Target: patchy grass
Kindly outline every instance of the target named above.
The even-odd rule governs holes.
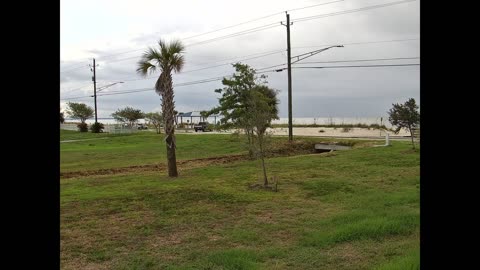
[[[82,132],[67,130],[60,129],[60,141],[72,140],[91,139],[101,138],[110,137],[117,137],[130,136],[135,134],[118,134],[102,133]]]
[[[166,163],[166,146],[162,134],[146,132],[125,135],[105,136],[105,139],[81,141],[61,144],[61,164],[60,168],[62,172],[87,170],[102,169],[150,164]],[[243,146],[238,140],[232,140],[231,136],[227,135],[217,135],[207,134],[199,136],[177,134],[177,160],[193,159],[238,153],[244,153]],[[86,137],[97,134],[87,133]],[[79,137],[80,133],[75,134]]]
[[[166,147],[163,134],[158,134],[151,132],[143,132],[128,134],[111,135],[99,133],[84,133],[62,130],[61,135],[65,140],[75,138],[75,140],[88,139],[84,141],[61,143],[60,156],[60,172],[86,171],[149,165],[166,165]],[[182,134],[177,134],[177,147],[176,156],[178,161],[222,156],[236,154],[248,154],[244,138],[227,134],[204,134],[200,135]],[[297,154],[300,150],[304,153],[312,153],[315,142],[319,142],[319,138],[299,138],[293,145],[281,138],[272,138],[272,155],[280,155]],[[325,142],[334,142],[340,144],[354,144],[359,141],[346,140],[320,139]],[[96,137],[99,140],[89,140]]]
[[[279,191],[248,190],[248,185],[257,182],[262,176],[259,162],[246,160],[184,168],[176,180],[156,171],[128,171],[111,175],[92,175],[61,179],[61,269],[381,269],[418,269],[419,239],[419,151],[409,151],[409,142],[396,142],[390,147],[368,147],[358,144],[351,150],[324,154],[309,154],[270,157],[266,162],[269,177],[275,175],[279,181]],[[78,153],[97,153],[97,161],[107,168],[113,168],[127,162],[126,157],[116,162],[102,160],[115,155],[137,156],[139,164],[147,164],[156,158],[165,159],[165,155],[152,157],[139,153],[158,139],[158,135],[139,134],[115,139],[109,143],[99,139],[98,152],[92,151],[87,142],[72,145],[62,144],[62,167],[75,171],[95,164]],[[228,136],[207,134],[195,136],[185,135],[183,145],[196,145],[203,143],[214,148],[213,154],[243,153],[242,145]],[[179,147],[178,152],[183,158],[195,158],[196,154]],[[279,139],[275,145],[282,148],[283,142]],[[225,148],[214,146],[215,142],[224,144]],[[315,141],[303,140],[306,145]],[[76,161],[72,154],[81,159]]]
[[[420,252],[419,248],[415,248],[409,253],[403,256],[396,258],[395,258],[389,262],[382,265],[378,267],[374,268],[374,270],[419,270],[420,268]]]

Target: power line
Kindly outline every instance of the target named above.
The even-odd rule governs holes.
[[[297,22],[320,18],[350,13],[357,12],[365,10],[378,8],[395,5],[408,2],[417,1],[415,0],[406,0],[404,1],[399,1],[385,4],[369,6],[362,8],[343,11],[312,16],[299,18],[300,19],[293,20],[293,22]],[[193,43],[185,45],[190,47],[192,46],[205,44],[220,40],[265,30],[279,26],[275,23],[260,26],[223,36],[218,37]],[[186,39],[203,35],[210,33],[215,32],[251,22],[259,20],[276,15],[281,13],[275,13],[245,22],[234,25],[211,31],[201,34],[185,38]],[[294,9],[288,10],[290,11],[299,10],[313,7],[337,2],[344,1],[342,0],[330,2],[314,5]],[[143,50],[144,49],[138,49],[100,57],[100,59],[103,59],[122,54]],[[137,56],[131,57],[109,61],[110,63],[122,61],[137,58]],[[78,67],[72,70],[80,68]],[[65,71],[65,73],[70,71]]]
[[[91,96],[81,96],[77,97],[73,97],[60,99],[61,100],[71,100],[80,99],[91,98]]]
[[[253,28],[245,30],[231,34],[214,38],[211,39],[198,42],[185,45],[186,46],[192,46],[205,44],[220,40],[238,36],[252,33],[265,30],[279,26],[277,23],[273,23],[269,24]],[[107,62],[107,63],[111,63],[123,61],[133,59],[139,58],[139,56],[134,56],[130,57],[124,58],[108,61]],[[145,50],[143,49],[136,49],[138,50],[129,51],[131,52]],[[126,52],[124,53],[128,53],[130,52]]]
[[[233,33],[227,35],[214,38],[185,45],[187,47],[204,44],[218,40],[224,39],[237,36],[251,33],[264,30],[278,26],[277,23],[271,23],[269,24],[263,25]],[[138,51],[142,51],[146,49],[141,48],[143,49],[138,49],[127,51],[121,53],[113,54],[101,57],[98,58],[102,60],[106,58],[118,55],[125,54]],[[110,63],[136,58],[138,58],[138,56],[133,56],[135,57],[129,57],[115,60],[109,61]]]
[[[187,82],[175,84],[172,86],[176,87],[179,87],[191,85],[204,83],[222,80],[225,78],[229,78],[234,76],[232,75],[225,75],[227,76],[222,76],[210,78],[194,81]],[[141,92],[150,91],[154,90],[154,88],[150,88],[131,89],[123,90],[111,91],[108,93],[100,94],[96,96],[103,96],[114,95],[125,94]],[[80,96],[76,97],[69,97],[61,99],[60,100],[80,99],[83,98],[92,97],[90,96]],[[257,74],[260,74],[270,72],[275,72],[275,70],[268,70],[270,71],[257,72]]]
[[[295,65],[299,64],[314,63],[325,63],[344,62],[352,62],[371,61],[392,60],[409,59],[413,59],[418,58],[420,57],[410,57],[406,58],[391,58],[373,59],[369,59],[353,60],[349,60],[333,61],[315,62],[296,63],[294,63]],[[279,67],[287,65],[287,63],[282,63],[284,64],[280,64],[274,65],[260,69],[257,70],[260,70],[267,69],[275,67]],[[296,56],[292,56],[291,58],[295,58],[302,55],[308,54],[309,53],[305,53]]]
[[[184,38],[181,39],[184,40],[185,40],[204,35],[216,32],[227,29],[242,25],[255,21],[275,16],[284,13],[282,12],[278,12],[280,13],[276,13],[265,16],[255,19],[251,20],[246,22],[240,23],[222,28],[218,29],[192,36]]]
[[[305,64],[324,63],[333,63],[352,62],[358,62],[377,61],[398,60],[414,59],[418,59],[421,57],[400,57],[398,58],[386,58],[368,59],[349,60],[335,61],[329,61],[313,62],[309,62],[295,63],[296,65],[301,64]]]
[[[288,12],[295,11],[309,8],[323,5],[339,2],[343,1],[345,0],[339,0],[341,1],[336,1],[330,2],[319,4],[303,7],[287,10],[285,11]],[[282,13],[284,13],[283,11]]]
[[[270,68],[282,66],[287,65],[287,63],[283,63],[285,64],[281,64],[273,65],[268,67],[257,69],[255,70],[257,71],[265,69],[269,69]]]
[[[277,50],[273,51],[270,51],[261,53],[257,53],[238,57],[229,58],[221,60],[202,64],[203,65],[211,63],[213,63],[224,62],[222,61],[237,59],[235,62],[249,60],[256,59],[276,54],[283,52],[285,50]],[[229,63],[218,64],[220,65],[209,66],[197,69],[192,70],[188,70],[178,73],[180,74],[192,72],[202,70],[228,65],[232,64],[234,62],[227,62]],[[147,80],[155,78],[158,78],[158,76],[149,76],[151,77],[143,78],[121,79],[119,80],[124,81],[132,81]],[[251,56],[252,56],[255,55],[255,57],[245,58]]]
[[[252,33],[269,29],[280,26],[280,24],[278,23],[273,23],[269,24],[253,28],[241,31],[231,34],[214,38],[194,43],[188,44],[185,46],[190,47],[197,45],[202,45],[208,43],[209,43],[220,40],[238,36]]]
[[[120,94],[132,93],[137,92],[150,91],[154,90],[154,88],[148,87],[149,88],[129,89],[123,90],[111,91],[108,93],[100,94],[96,96],[99,96],[113,95]],[[195,84],[204,83],[223,79],[225,77],[221,76],[223,77],[218,77],[210,78],[194,81],[187,82],[183,83],[175,84],[174,87],[178,87],[190,85]],[[83,98],[92,97],[90,96],[79,96],[75,97],[69,97],[61,99],[62,100],[76,99]]]
[[[82,88],[87,87],[85,86],[90,86],[90,82],[89,84],[85,85],[84,86],[73,89],[68,90],[68,91],[62,93],[65,94],[70,93],[81,89]]]
[[[59,73],[67,74],[65,73],[69,73],[73,71],[77,70],[81,68],[88,67],[88,65],[83,65],[81,66],[80,66],[76,68],[71,69],[66,71],[62,71]]]
[[[420,57],[400,57],[396,58],[388,58],[366,59],[347,60],[335,61],[329,61],[311,62],[295,63],[295,65],[303,64],[326,63],[356,62],[378,61],[397,60],[417,59]],[[282,52],[285,50],[279,50],[275,51],[271,51],[262,53],[251,54],[242,57],[246,57],[256,55],[255,57],[238,59],[238,61],[250,60],[271,55]],[[203,70],[226,65],[233,64],[230,62],[226,63],[220,65],[210,66],[194,70],[189,70],[182,73],[197,71]],[[142,80],[155,79],[159,76],[153,76],[149,78],[137,79],[120,79],[116,81],[135,81]],[[258,71],[263,71],[263,70],[286,65],[286,63],[282,64],[279,64],[257,69],[255,70],[259,73]],[[64,94],[73,92],[89,85],[90,84],[74,89],[64,93]],[[239,58],[238,56],[233,58],[225,59],[224,60],[216,61],[217,62]],[[368,43],[372,43],[370,42],[364,42],[361,44]],[[360,44],[358,43],[349,43],[352,44]],[[378,41],[381,42],[388,42],[386,41]],[[215,63],[214,61],[209,63]],[[272,72],[271,70],[267,72]]]
[[[255,32],[266,30],[272,28],[279,26],[279,24],[277,23],[273,23],[269,24],[253,28],[234,33],[227,35],[214,38],[197,42],[188,44],[186,44],[186,47],[192,47],[190,46],[200,45],[220,40],[238,36],[248,34]]]
[[[361,42],[346,43],[342,43],[340,44],[347,45],[356,45],[369,44],[382,43],[399,42],[410,41],[414,41],[421,40],[418,38],[412,38],[410,39],[405,39],[387,40],[381,41]],[[324,45],[304,46],[291,47],[293,48],[291,49],[309,48],[322,47],[334,45],[335,44],[326,44]],[[132,56],[134,57],[130,57],[108,61],[108,63],[118,62],[133,59],[138,58],[138,56]],[[228,60],[230,59],[224,59],[226,60],[221,60],[215,62],[219,62]],[[216,63],[214,62],[208,62],[211,63]]]
[[[256,21],[275,16],[284,13],[284,11],[280,12],[273,13],[265,16],[264,16],[247,21],[232,25],[217,29],[206,32],[199,34],[183,38],[180,39],[184,40],[190,39],[192,38],[201,36],[216,32],[227,29],[234,28],[234,27],[250,23]],[[293,11],[305,9],[334,3],[343,1],[345,0],[336,0],[338,1],[334,1],[323,3],[313,5],[287,10],[288,11]],[[136,50],[132,50],[114,54],[107,55],[102,57],[99,57],[99,59],[103,59],[118,55],[125,54],[132,52],[144,50],[145,49],[134,49]],[[193,44],[189,45],[190,46]]]
[[[352,66],[332,66],[314,67],[291,67],[294,68],[311,68],[315,69],[332,68],[354,68],[373,67],[385,67],[404,66],[418,66],[421,64],[389,64],[385,65],[362,65]],[[282,69],[283,70],[286,68]]]
[[[345,43],[338,43],[336,44],[351,45],[358,45],[367,44],[384,43],[395,42],[412,41],[421,40],[418,38],[414,38],[410,39],[403,39],[389,40],[379,41],[363,42]],[[306,46],[295,47],[291,47],[295,49],[302,48],[309,48],[322,47],[336,45],[334,44],[327,44],[325,45]]]
[[[60,68],[64,69],[68,69],[74,67],[80,66],[84,66],[85,61],[83,61],[82,64],[79,65],[77,64],[68,65],[68,66],[62,68],[62,67]]]
[[[421,64],[392,64],[390,65],[360,65],[352,66],[354,65],[348,66],[334,66],[312,67],[293,67],[291,68],[312,69],[338,68],[356,68],[379,67],[385,67],[414,66],[418,66]],[[233,77],[230,75],[228,76],[224,76],[205,79],[201,80],[182,83],[174,85],[174,87],[178,87],[191,85],[204,83],[222,80],[225,78]],[[139,89],[133,89],[120,91],[116,91],[97,95],[98,96],[102,96],[117,95],[135,93],[155,90],[152,88],[141,88]],[[92,96],[81,96],[77,97],[71,97],[60,99],[61,100],[70,100],[88,98]],[[286,68],[265,71],[256,73],[259,74],[271,72],[277,72],[285,70]]]
[[[221,64],[197,69],[189,70],[181,72],[180,74],[192,72],[208,69],[214,68],[217,67],[229,65],[233,64],[232,62],[228,62],[228,63]],[[281,52],[283,52],[283,49],[282,51],[278,51],[262,55],[249,58],[240,59],[237,61],[243,61],[256,59],[272,55],[277,54]],[[237,62],[236,60],[235,62]]]
[[[223,78],[229,78],[234,76],[230,75],[229,76],[225,76],[217,77],[201,80],[182,83],[173,85],[175,87],[179,87],[191,85],[199,84],[216,81],[221,80],[225,79]],[[97,95],[98,96],[116,95],[121,94],[126,94],[139,92],[150,91],[155,90],[152,88],[145,88],[141,89],[136,89],[120,91],[112,91],[108,93]],[[270,72],[275,72],[275,70],[272,70],[268,71],[259,72],[256,74],[260,74]]]
[[[409,39],[400,39],[386,40],[376,41],[358,42],[342,43],[340,42],[336,44],[351,45],[358,45],[369,44],[384,43],[399,42],[412,41],[416,41],[420,38],[411,38]],[[286,50],[277,50],[275,51],[270,51],[262,53],[258,53],[237,57],[229,58],[212,62],[208,62],[200,65],[217,63],[229,60],[257,55],[267,55],[270,53],[274,54],[275,52],[280,53]],[[147,80],[157,78],[157,76],[153,76],[148,78],[134,78],[120,79],[123,81],[132,81]],[[308,48],[312,48],[330,46],[334,44],[324,44],[326,45],[303,46],[296,47],[292,47],[293,49]],[[139,56],[134,56],[136,57],[131,57],[118,60],[126,60],[136,58]],[[272,66],[266,68],[279,67],[285,64],[280,64]],[[238,59],[237,61],[250,60],[248,59]],[[230,63],[222,64],[223,65],[227,65]],[[211,68],[207,67],[203,69]],[[187,72],[192,72],[191,70]],[[217,65],[220,66],[222,65]]]
[[[408,2],[417,1],[415,0],[407,0],[378,5],[370,6],[362,8],[343,11],[300,18],[293,21],[293,22],[297,22],[309,20],[319,18],[344,14],[366,10],[394,5]],[[204,44],[216,41],[223,39],[234,37],[259,31],[266,30],[275,27],[276,23],[265,25],[249,29],[223,36],[210,39],[186,45],[191,46]],[[279,12],[281,13],[276,13],[265,16],[245,22],[211,31],[197,35],[185,38],[183,39],[187,39],[200,36],[230,28],[237,26],[277,15],[284,12]],[[339,2],[344,0],[338,0],[340,1],[335,1],[313,5],[304,7],[287,10],[288,11],[293,11],[298,10]],[[125,54],[132,52],[144,50],[145,49],[135,49],[137,50],[132,50],[115,54],[105,55],[99,59],[103,59],[118,55]],[[130,57],[111,61],[109,62],[116,62],[135,58],[137,57]],[[78,67],[71,70],[62,72],[60,73],[66,73],[77,69],[81,67]]]
[[[346,62],[352,62],[371,61],[390,60],[411,59],[420,58],[418,57],[408,57],[406,58],[388,58],[374,59],[352,60],[335,61],[317,62],[295,63],[296,64],[317,63],[325,63]],[[238,59],[238,61],[250,60],[275,54],[278,53],[282,52],[285,50],[281,50],[279,51],[273,51],[265,54],[250,58]],[[217,67],[232,64],[231,62],[224,64],[206,67],[198,69],[192,70],[188,70],[184,72],[180,74],[213,68]],[[133,81],[144,80],[155,79],[159,77],[157,76],[152,76],[148,78],[136,79],[118,79],[121,81]],[[256,71],[260,71],[266,69],[283,66],[287,64],[285,63],[283,64],[279,64],[266,67],[258,69],[256,69]],[[292,57],[296,57],[298,56],[294,56]],[[255,55],[257,54],[252,54]]]
[[[317,15],[305,17],[303,17],[293,20],[293,22],[300,22],[305,21],[322,18],[333,16],[346,14],[363,11],[373,9],[379,8],[396,5],[405,3],[410,2],[417,1],[415,0],[407,0],[403,1],[400,1],[383,4],[378,5],[374,5],[356,9],[347,10],[336,12]]]
[[[253,56],[258,56],[265,55],[265,56],[271,53],[271,54],[280,53],[285,51],[285,49],[274,50],[265,52],[257,53],[241,56],[232,57],[220,60],[204,63],[192,65],[195,66],[200,66],[204,65],[217,63],[231,60],[238,59],[237,61],[241,61],[246,59],[239,59],[237,58],[243,58]]]
[[[312,68],[316,69],[325,68],[350,68],[373,67],[383,67],[404,66],[408,66],[421,65],[419,64],[392,64],[390,65],[368,65],[346,66],[335,66],[313,67],[291,67],[294,68]],[[397,58],[388,58],[366,59],[347,60],[335,61],[314,62],[310,62],[304,63],[324,63],[347,62],[376,61],[391,60],[411,59],[420,58],[418,57],[399,57]],[[178,87],[211,82],[221,80],[224,78],[229,78],[233,75],[226,75],[228,76],[223,76],[204,79],[200,80],[181,83],[173,85],[174,87]],[[142,88],[140,89],[132,89],[112,91],[108,93],[100,94],[97,96],[102,96],[124,94],[134,93],[138,92],[151,91],[155,89],[151,88]],[[264,70],[270,68],[282,66],[286,65],[286,63],[281,64],[255,69],[257,74],[272,72],[277,72],[285,70],[286,68],[277,69],[269,70]],[[86,98],[92,96],[80,96],[78,97],[73,97],[61,99],[61,100],[65,100]],[[294,58],[298,56],[293,56],[290,58]],[[302,63],[295,63],[298,64],[304,64]]]
[[[184,40],[200,36],[227,29],[246,24],[255,21],[275,16],[284,13],[284,11],[280,12],[279,12],[268,15],[258,18],[248,21],[229,26],[222,28],[214,30],[200,34],[184,38],[182,39]],[[334,3],[343,1],[345,0],[337,0],[339,1],[334,1],[330,2],[317,4],[299,8],[292,9],[286,11],[292,11],[304,9]]]

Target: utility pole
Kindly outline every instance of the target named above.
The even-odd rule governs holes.
[[[290,25],[294,24],[290,22],[290,18],[288,12],[284,12],[286,13],[286,24],[280,23],[287,27],[287,54],[288,84],[288,111],[289,141],[292,142],[293,140],[292,105],[292,80],[291,69],[292,59],[291,55],[290,34]],[[298,58],[292,63],[295,63],[319,53],[334,47],[343,47],[343,45],[334,45],[329,47],[302,54],[294,57],[294,58]],[[285,69],[278,69],[277,73]]]
[[[96,97],[97,99],[96,90],[96,71],[95,58],[93,58],[93,70],[91,69],[93,71],[93,75],[92,80],[94,84],[94,99],[95,117],[95,124],[97,124],[97,104]]]
[[[294,23],[290,23],[290,18],[288,13],[286,11],[286,22],[285,26],[287,27],[287,54],[288,81],[288,115],[289,137],[289,142],[293,141],[293,135],[292,116],[292,88],[291,67],[291,56],[290,35],[290,25]]]

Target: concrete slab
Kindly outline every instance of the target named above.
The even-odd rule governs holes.
[[[335,150],[333,151],[340,150],[348,150],[352,148],[349,146],[336,145],[322,144],[315,144],[315,149],[318,150]]]

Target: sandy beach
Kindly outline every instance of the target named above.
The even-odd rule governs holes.
[[[328,137],[360,138],[374,138],[383,139],[386,135],[386,131],[382,130],[375,129],[359,128],[352,128],[348,129],[338,128],[314,127],[293,127],[293,135],[296,136]],[[267,130],[274,136],[288,136],[288,128],[272,128]],[[219,134],[232,133],[233,130],[228,131],[214,132],[196,132],[192,130],[176,130],[177,133],[208,134]],[[387,131],[391,139],[400,138],[406,138],[410,136],[409,132],[405,130],[402,130],[397,134],[391,131]]]
[[[306,136],[329,137],[385,137],[387,132],[383,130],[362,128],[351,128],[347,129],[341,128],[329,128],[319,127],[315,128],[305,127],[293,127],[293,136]],[[274,135],[288,135],[288,128],[276,128],[268,130]],[[398,134],[396,134],[390,131],[387,131],[389,133],[389,137],[401,137],[410,136],[410,133],[402,129]]]

